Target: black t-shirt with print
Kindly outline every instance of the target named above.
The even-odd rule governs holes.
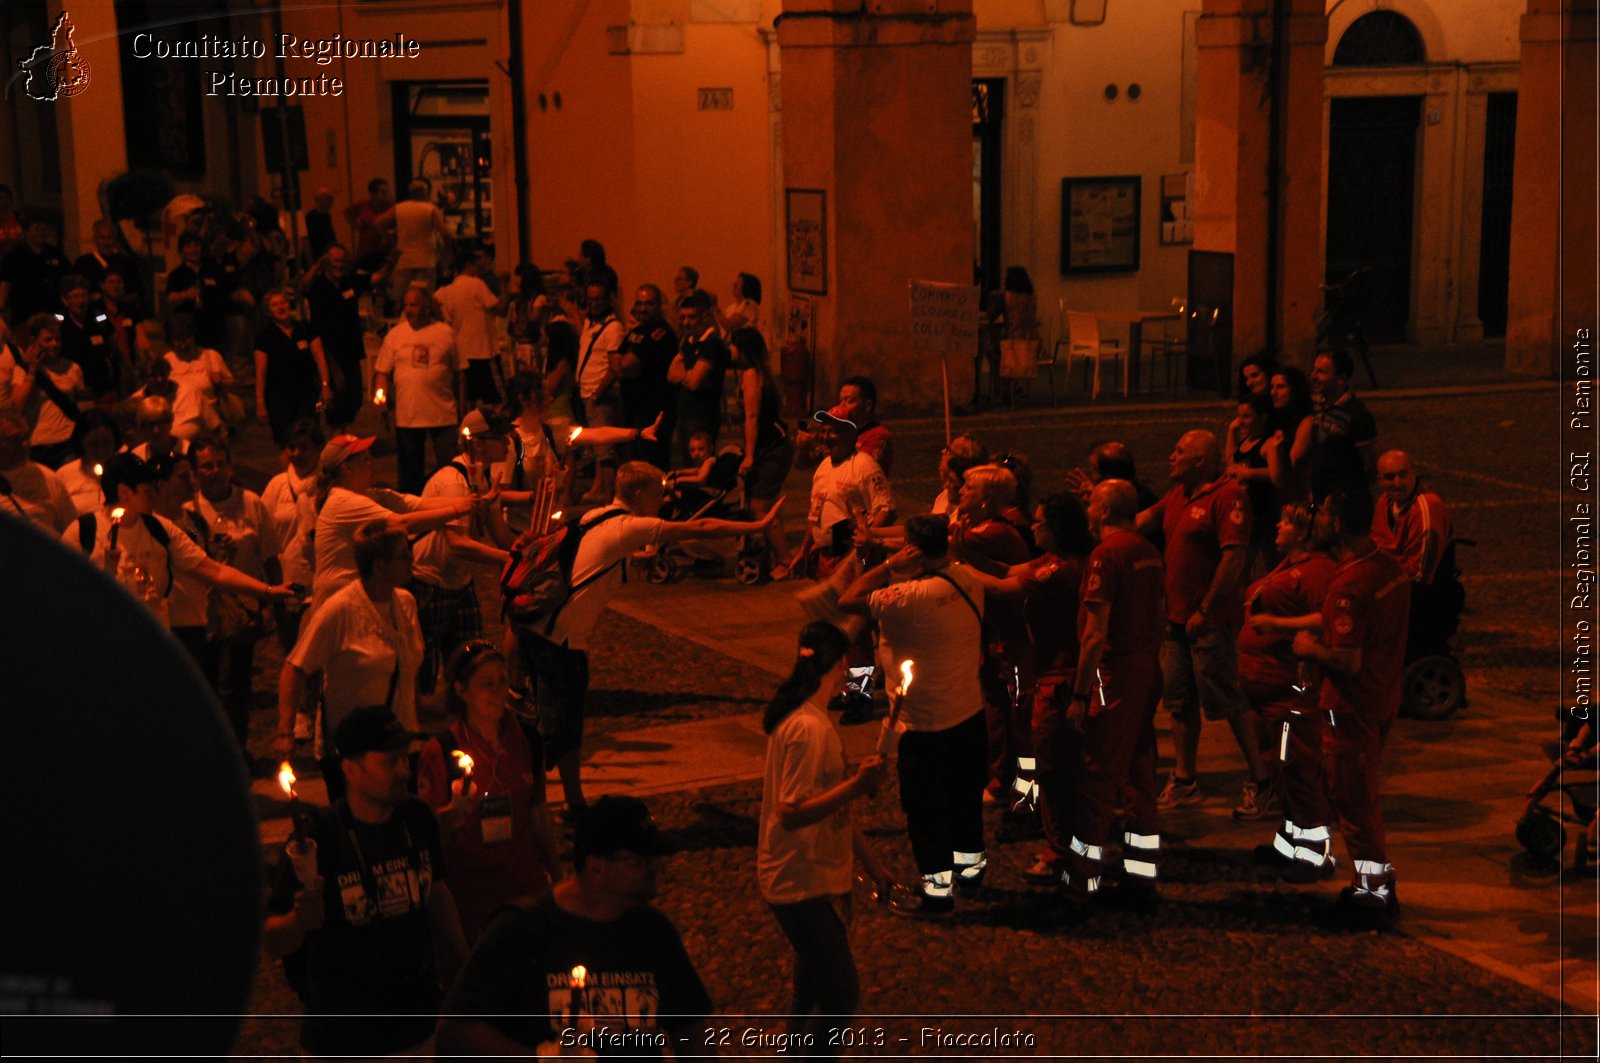
[[[437,820],[423,802],[407,798],[382,825],[357,821],[344,801],[312,812],[311,836],[317,843],[318,870],[323,880],[325,923],[305,939],[306,1011],[300,1041],[310,1055],[375,1057],[395,1053],[426,1039],[434,1028],[440,993],[428,907],[433,888],[444,880],[445,864]],[[273,914],[292,912],[299,881],[287,856],[281,859],[267,908]]]
[[[688,1038],[695,1048],[712,1003],[674,927],[664,914],[650,905],[640,905],[611,922],[596,922],[565,912],[548,894],[531,909],[508,914],[491,923],[445,1003],[444,1015],[481,1016],[502,1034],[531,1048],[561,1038],[562,1032],[602,1027],[616,1040],[596,1048],[600,1056],[660,1057],[662,1053],[655,1043],[660,1036]],[[587,971],[583,988],[573,986],[572,971],[580,965]]]

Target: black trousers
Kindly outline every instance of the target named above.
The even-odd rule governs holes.
[[[788,1033],[812,1035],[814,1046],[803,1054],[813,1056],[838,1056],[838,1042],[830,1044],[829,1032],[849,1024],[859,1002],[859,980],[848,937],[847,927],[831,897],[820,896],[789,904],[768,904],[796,953]],[[847,894],[842,903],[850,903]]]
[[[942,731],[905,733],[900,741],[898,768],[901,802],[918,870],[922,875],[954,871],[954,852],[984,852],[982,808],[982,795],[987,779],[987,737],[984,711],[977,709],[967,720]]]

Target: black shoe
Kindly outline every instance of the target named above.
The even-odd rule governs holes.
[[[954,886],[958,895],[970,897],[977,896],[981,890],[986,873],[987,862],[982,865],[974,865],[964,868],[959,866],[955,869],[954,880]]]
[[[955,906],[954,897],[936,897],[920,894],[915,902],[909,905],[893,904],[889,907],[890,914],[898,917],[929,920],[949,920],[953,915]]]
[[[1265,843],[1257,845],[1254,849],[1253,854],[1255,863],[1260,866],[1283,869],[1288,868],[1294,861],[1278,850],[1273,844]]]
[[[1154,914],[1159,904],[1159,894],[1154,883],[1148,880],[1130,879],[1125,878],[1103,887],[1094,894],[1096,903],[1111,909],[1144,915]]]
[[[1325,921],[1330,928],[1363,931],[1378,931],[1387,929],[1399,915],[1398,899],[1391,885],[1389,897],[1383,902],[1379,902],[1369,894],[1357,894],[1354,887],[1350,886],[1341,891],[1337,903],[1326,914]]]

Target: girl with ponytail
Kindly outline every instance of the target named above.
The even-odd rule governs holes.
[[[883,759],[875,754],[847,775],[841,739],[825,709],[831,694],[842,687],[850,639],[831,623],[813,622],[802,630],[795,666],[766,709],[762,726],[769,736],[756,868],[761,891],[796,953],[788,1033],[811,1035],[813,1045],[828,1045],[827,1031],[847,1025],[859,1001],[859,980],[847,936],[853,873],[852,848],[884,898],[893,883],[850,816],[848,806],[857,798],[875,793],[887,774]]]

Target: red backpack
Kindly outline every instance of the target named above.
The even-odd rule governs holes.
[[[615,508],[586,523],[581,523],[582,515],[568,519],[551,530],[528,529],[512,546],[500,579],[504,600],[504,616],[514,624],[541,624],[542,634],[549,635],[561,610],[578,591],[606,575],[625,559],[620,560],[574,585],[571,580],[576,554],[583,538],[588,532],[611,519],[628,514],[626,509]]]

